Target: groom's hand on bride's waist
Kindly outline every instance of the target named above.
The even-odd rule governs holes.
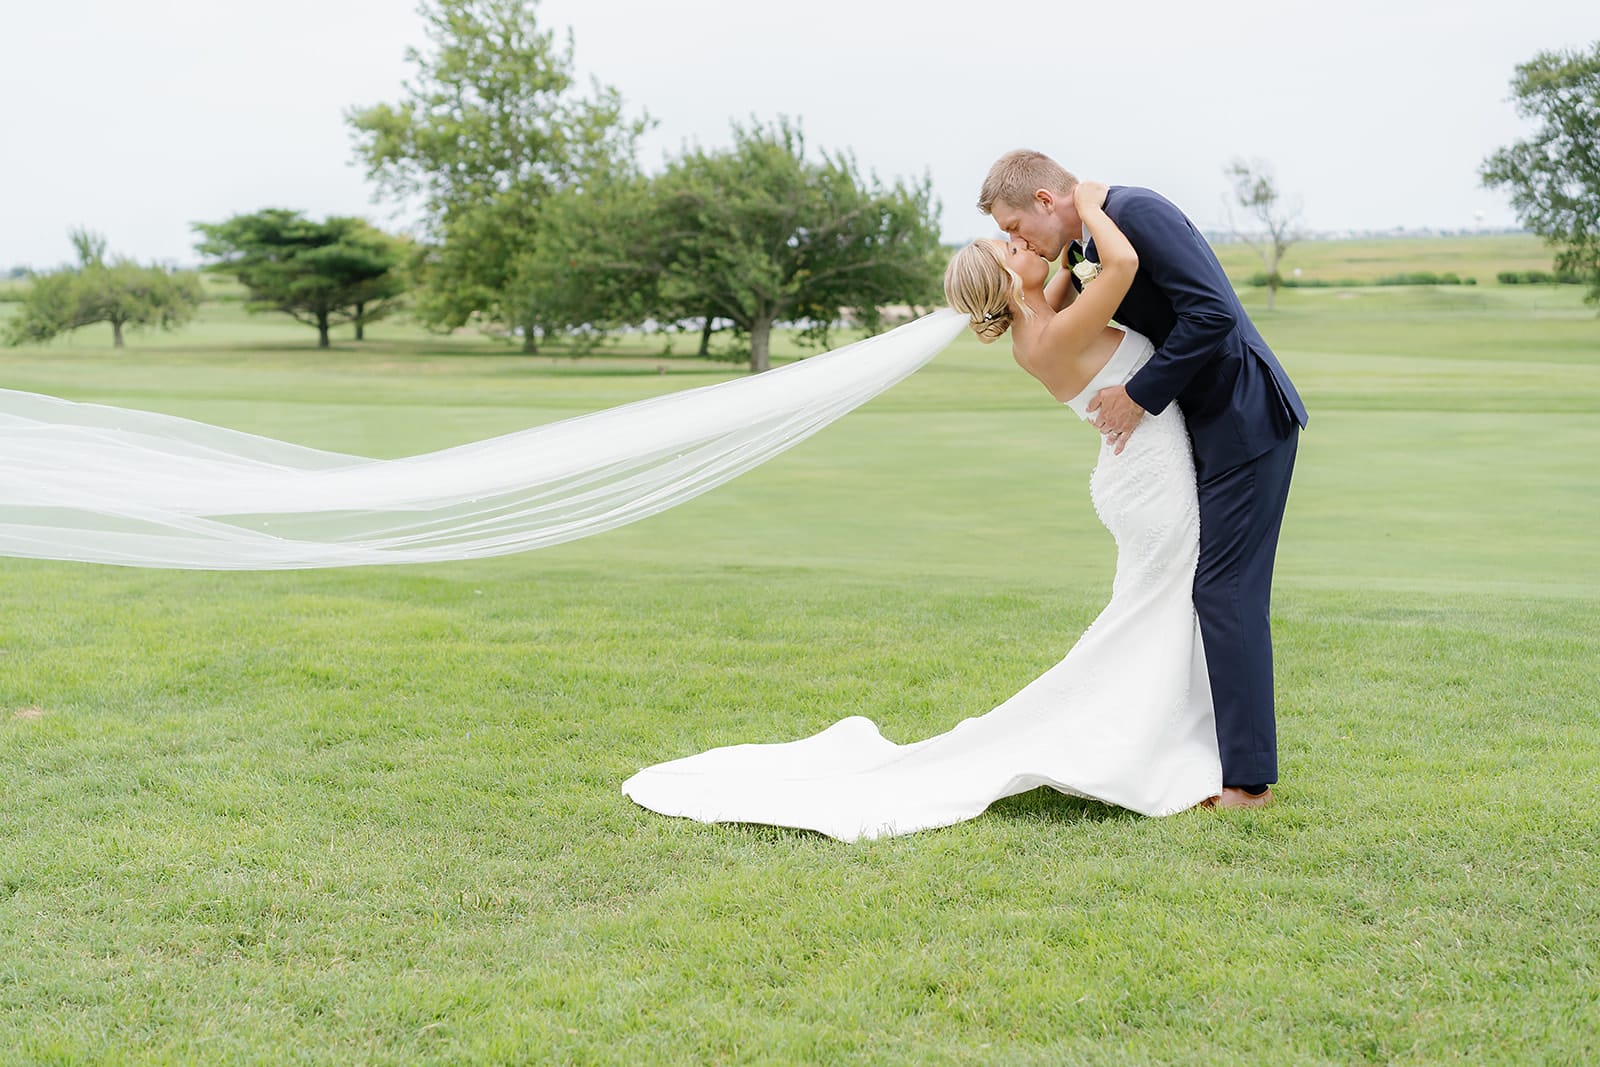
[[[1094,423],[1108,442],[1114,446],[1114,454],[1120,454],[1131,434],[1144,414],[1144,409],[1129,397],[1124,386],[1118,385],[1102,389],[1088,402],[1087,411],[1094,417]]]

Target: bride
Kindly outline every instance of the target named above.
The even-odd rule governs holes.
[[[1110,602],[1061,661],[997,708],[930,739],[900,746],[884,739],[870,719],[850,716],[811,738],[785,743],[729,746],[643,769],[624,783],[623,792],[648,810],[710,822],[749,822],[810,829],[847,841],[908,833],[973,819],[999,798],[1045,786],[1157,817],[1198,805],[1221,791],[1220,763],[1203,648],[1191,597],[1199,538],[1194,466],[1185,425],[1175,404],[1158,415],[1147,414],[1120,454],[1105,442],[1089,484],[1095,510],[1117,543],[1118,557]],[[1132,283],[1139,262],[1135,250],[1103,210],[1107,186],[1081,182],[1074,193],[1076,206],[1101,255],[1100,272],[1071,303],[1056,313],[1044,295],[1049,264],[1020,245],[994,240],[975,241],[956,255],[945,273],[946,298],[986,344],[1011,331],[1016,362],[1086,422],[1088,403],[1100,389],[1127,381],[1153,353],[1146,337],[1107,324]]]

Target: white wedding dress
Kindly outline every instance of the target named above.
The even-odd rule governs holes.
[[[1045,786],[1159,817],[1189,808],[1221,790],[1220,762],[1203,648],[1191,597],[1200,535],[1194,468],[1185,423],[1175,404],[1158,416],[1146,415],[1119,457],[1104,446],[1090,481],[1092,504],[1119,547],[1111,600],[1063,660],[995,709],[927,740],[899,746],[883,738],[871,719],[849,717],[812,737],[787,743],[734,745],[646,768],[625,781],[622,792],[649,810],[709,822],[748,822],[809,829],[846,841],[903,834],[973,819],[999,798]],[[1152,354],[1149,340],[1130,331],[1100,373],[1068,406],[1087,421],[1086,405],[1100,388],[1125,382]]]

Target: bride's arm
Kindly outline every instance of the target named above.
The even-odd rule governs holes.
[[[1062,265],[1050,279],[1044,289],[1044,295],[1050,307],[1058,312],[1071,305],[1076,297],[1077,291],[1071,283],[1072,273],[1065,263],[1065,254],[1063,254]]]
[[[1100,272],[1073,300],[1044,326],[1030,370],[1043,380],[1046,376],[1057,381],[1071,381],[1083,377],[1079,363],[1111,319],[1130,288],[1138,267],[1138,255],[1127,238],[1103,210],[1107,187],[1099,182],[1083,182],[1076,187],[1074,195],[1079,214],[1094,239],[1100,255]]]

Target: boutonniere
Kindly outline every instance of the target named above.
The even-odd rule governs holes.
[[[1100,265],[1096,262],[1086,259],[1078,262],[1071,267],[1071,271],[1078,279],[1081,284],[1087,284],[1095,278],[1100,271]]]

